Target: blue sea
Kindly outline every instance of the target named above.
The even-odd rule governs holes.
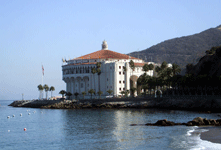
[[[152,109],[83,109],[75,110],[53,109],[20,108],[6,106],[14,101],[1,100],[0,103],[0,149],[6,150],[23,149],[21,150],[30,149],[40,150],[47,149],[74,149],[78,150],[83,149],[95,149],[116,150],[120,149],[137,150],[141,149],[156,150],[169,150],[210,149],[221,149],[221,144],[213,143],[206,141],[200,139],[200,133],[207,130],[196,127],[178,126],[169,127],[143,126],[142,124],[153,123],[160,119],[167,119],[176,122],[187,122],[199,116],[204,118],[213,119],[217,119],[217,114],[198,113],[198,112],[172,110]],[[132,124],[140,124],[139,126],[129,126]],[[25,127],[27,131],[23,131]]]

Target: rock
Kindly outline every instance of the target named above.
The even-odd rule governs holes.
[[[211,125],[210,121],[208,120],[206,119],[208,118],[204,118],[203,121],[205,125]]]
[[[199,117],[195,118],[191,121],[193,121],[193,125],[199,125],[197,126],[201,125],[205,125],[203,118]]]
[[[212,119],[208,120],[210,121],[211,125],[216,125],[216,120]]]
[[[221,119],[217,119],[216,121],[217,123],[221,124]]]

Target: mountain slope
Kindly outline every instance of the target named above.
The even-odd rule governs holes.
[[[175,63],[179,65],[183,68],[184,68],[187,63],[196,63],[197,59],[198,59],[204,55],[205,55],[205,51],[210,49],[212,47],[221,45],[221,25],[215,28],[211,28],[200,33],[188,36],[167,40],[151,47],[144,50],[138,52],[134,52],[129,54],[131,56],[138,57],[146,61],[151,61],[151,56],[153,62],[161,63],[165,61],[169,63]]]

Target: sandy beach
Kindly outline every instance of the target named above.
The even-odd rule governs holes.
[[[204,127],[201,129],[207,129],[210,131],[202,132],[200,136],[200,137],[202,140],[206,140],[209,141],[213,143],[217,143],[221,144],[221,127]]]

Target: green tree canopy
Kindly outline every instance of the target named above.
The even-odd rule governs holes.
[[[62,98],[64,98],[64,94],[66,94],[66,91],[64,90],[62,90],[58,93],[62,95]]]
[[[86,92],[83,91],[82,93],[83,97],[84,98],[85,98]]]
[[[91,89],[87,92],[91,94],[91,98],[92,100],[92,95],[95,94],[95,90],[93,89]]]
[[[71,92],[67,92],[65,95],[68,97],[69,100],[70,98],[73,94]]]
[[[107,91],[110,96],[112,92],[113,94],[113,91],[109,89],[108,91],[107,89]]]
[[[101,99],[101,95],[104,93],[102,91],[98,91],[97,93]]]

